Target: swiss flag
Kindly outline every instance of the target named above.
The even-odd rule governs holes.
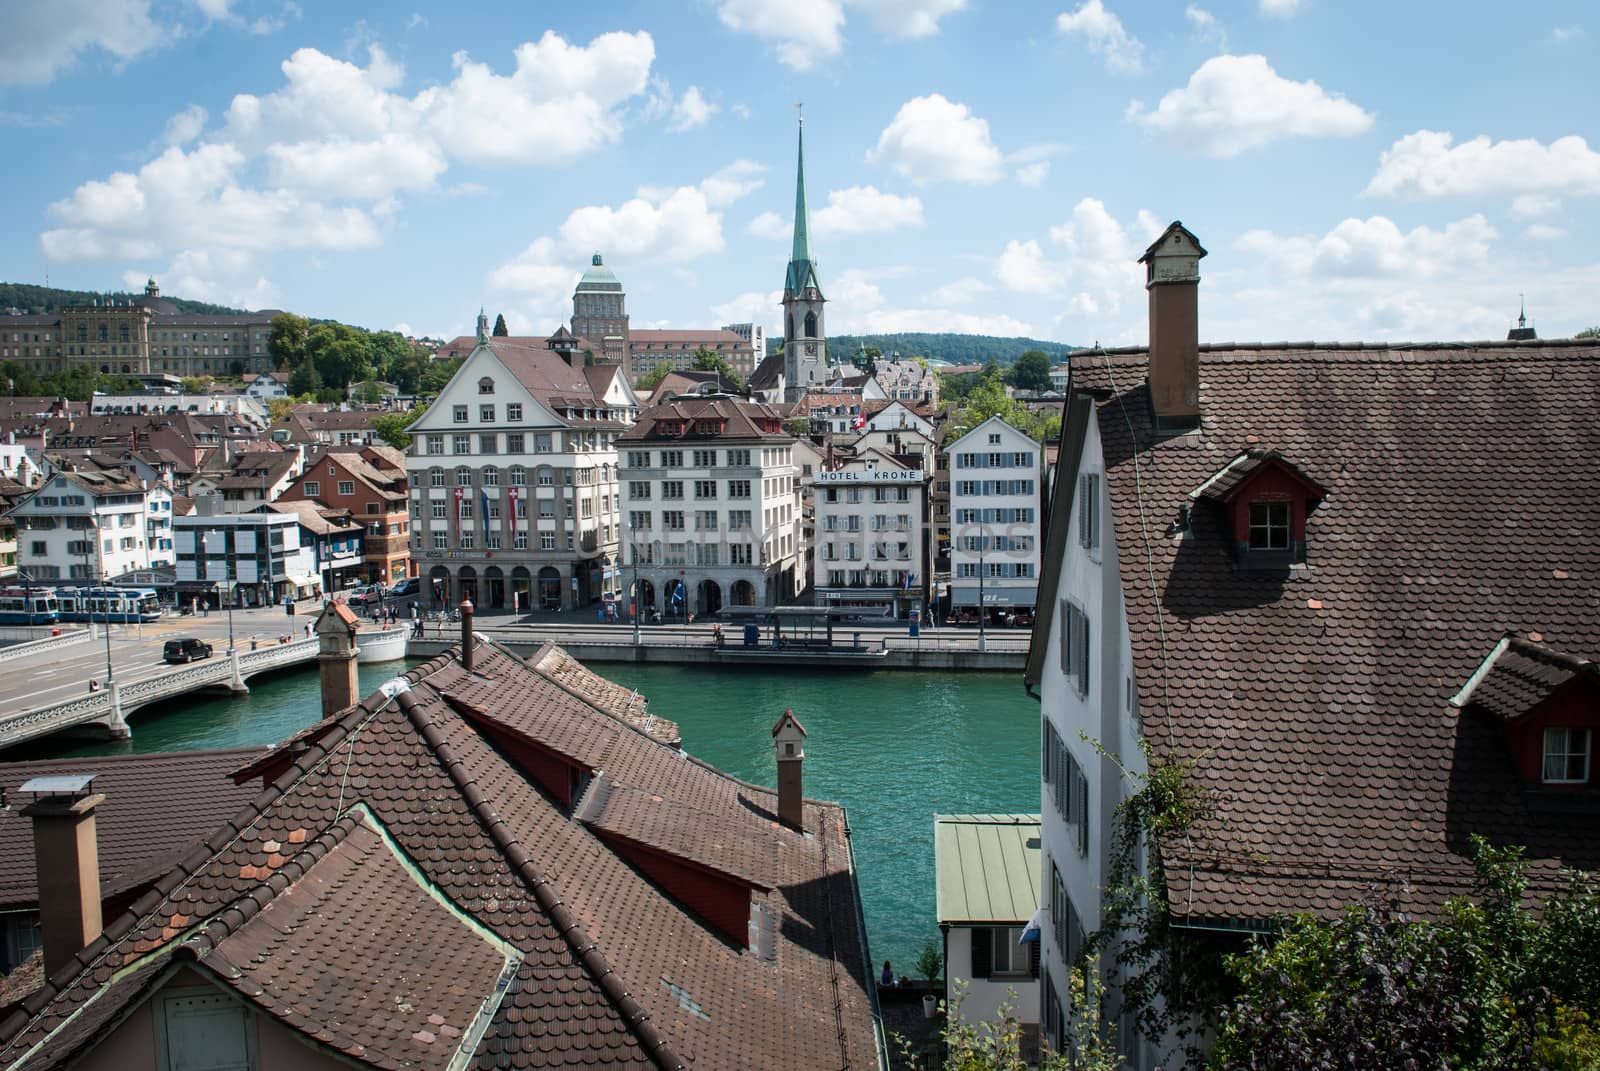
[[[865,413],[857,413],[854,418],[851,425],[853,430],[860,430],[864,428],[866,422]]]

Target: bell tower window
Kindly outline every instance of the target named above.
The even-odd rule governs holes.
[[[817,318],[815,312],[807,312],[805,319],[805,338],[815,338],[817,335]]]

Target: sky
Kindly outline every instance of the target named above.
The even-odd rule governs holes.
[[[623,283],[633,327],[697,328],[754,320],[775,334],[794,203],[797,104],[803,107],[812,246],[828,300],[828,332],[947,331],[1024,335],[1071,344],[1143,345],[1147,326],[1139,254],[1175,218],[1204,244],[1199,328],[1204,341],[1502,339],[1522,301],[1543,338],[1600,324],[1600,256],[1580,238],[1600,221],[1593,50],[1600,45],[1600,7],[1590,3],[1319,0],[1066,0],[613,0],[605,4],[286,0],[8,0],[0,5],[1,280],[105,291],[158,282],[165,294],[439,337],[470,333],[479,308],[505,315],[514,334],[548,334],[571,315],[571,287],[597,250]]]

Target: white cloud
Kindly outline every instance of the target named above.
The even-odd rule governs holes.
[[[1036,187],[1041,185],[1047,176],[1050,168],[1050,161],[1038,161],[1019,167],[1015,173],[1015,177],[1019,184],[1029,187]]]
[[[1032,239],[1021,241],[1013,239],[1008,241],[995,266],[995,276],[1006,289],[1025,294],[1049,295],[1058,289],[1059,268],[1047,264],[1043,250],[1038,241]]]
[[[811,213],[811,230],[817,237],[832,237],[866,233],[883,233],[906,227],[919,227],[923,225],[923,207],[920,198],[884,193],[871,185],[831,191],[825,206]]]
[[[726,302],[712,305],[709,309],[718,324],[747,322],[765,325],[780,323],[781,317],[780,308],[782,296],[782,290],[776,289],[768,291],[746,291]]]
[[[1553,28],[1550,33],[1551,42],[1557,44],[1563,44],[1582,39],[1584,35],[1583,27],[1576,25],[1570,25]]]
[[[966,105],[953,102],[937,93],[908,100],[881,134],[876,146],[867,154],[870,162],[882,163],[918,183],[945,181],[984,184],[996,182],[1004,175],[1004,157],[990,139],[987,121],[972,114]]]
[[[268,176],[277,187],[304,190],[316,196],[373,200],[384,199],[398,190],[429,188],[447,166],[442,152],[432,143],[393,134],[363,142],[339,138],[267,146]]]
[[[1225,50],[1227,46],[1226,32],[1220,23],[1212,13],[1194,4],[1189,4],[1185,9],[1185,16],[1195,35],[1198,39]]]
[[[12,1],[0,5],[0,85],[46,85],[84,54],[103,52],[121,64],[159,46],[167,34],[151,19],[150,0],[54,0],[50,4]]]
[[[808,70],[819,60],[835,55],[841,47],[844,12],[839,0],[808,0],[800,4],[789,0],[722,0],[717,15],[723,24],[736,32],[749,33],[774,43],[779,60],[795,70]]]
[[[1524,220],[1538,218],[1552,214],[1561,208],[1560,198],[1537,194],[1524,194],[1513,197],[1509,210],[1513,218]]]
[[[1568,135],[1545,145],[1534,139],[1492,141],[1484,135],[1454,146],[1451,133],[1421,130],[1400,139],[1381,155],[1379,168],[1365,190],[1367,194],[1397,197],[1483,196],[1501,194],[1531,194],[1591,196],[1600,194],[1600,154],[1590,149],[1582,136]]]
[[[1289,18],[1296,14],[1303,7],[1303,0],[1259,0],[1259,9],[1262,14],[1270,17],[1281,18]]]
[[[571,211],[554,236],[538,236],[518,256],[494,269],[488,278],[492,289],[514,299],[518,313],[528,325],[546,325],[563,319],[570,310],[571,289],[590,253],[599,250],[613,263],[681,265],[724,249],[721,208],[738,200],[759,186],[763,165],[739,159],[696,185],[671,188],[642,187],[634,197],[618,206],[590,205]]]
[[[191,105],[184,110],[170,117],[165,126],[162,140],[166,145],[173,146],[183,145],[193,140],[201,133],[208,119],[208,111],[199,105]]]
[[[965,9],[967,0],[849,0],[852,7],[866,12],[877,30],[889,36],[903,38],[916,38],[930,36],[939,32],[939,21],[946,16]]]
[[[1532,223],[1522,232],[1524,237],[1536,241],[1555,241],[1566,237],[1568,232],[1560,227],[1545,223]]]
[[[1154,111],[1147,111],[1139,101],[1130,106],[1128,117],[1182,149],[1215,157],[1231,157],[1279,138],[1293,136],[1321,137],[1357,135],[1371,128],[1375,117],[1341,95],[1327,93],[1315,81],[1295,82],[1279,76],[1261,55],[1224,55],[1207,60],[1191,77],[1186,87],[1168,92]]]
[[[1082,38],[1090,51],[1100,56],[1110,71],[1137,75],[1142,69],[1143,44],[1127,32],[1118,16],[1107,10],[1101,0],[1085,0],[1074,11],[1061,13],[1057,19],[1057,28],[1061,33]]]
[[[748,233],[756,237],[772,240],[787,240],[792,234],[792,222],[772,211],[765,211],[756,216],[747,227]]]
[[[184,250],[179,252],[165,269],[124,271],[123,282],[130,290],[142,289],[147,278],[157,277],[169,293],[179,293],[188,298],[248,309],[280,308],[281,295],[277,286],[261,274],[252,255],[237,251]]]
[[[1048,245],[1034,238],[1009,240],[994,263],[995,280],[1006,290],[1045,298],[1064,309],[1057,323],[1068,338],[1120,339],[1116,332],[1124,301],[1142,292],[1141,275],[1137,260],[1142,247],[1096,198],[1082,198],[1066,221],[1047,230]],[[1141,212],[1137,226],[1146,229],[1148,215]]]
[[[1389,217],[1347,218],[1323,236],[1280,236],[1261,230],[1247,232],[1236,241],[1238,249],[1257,254],[1279,270],[1300,277],[1334,278],[1339,277],[1429,279],[1470,264],[1487,265],[1491,241],[1499,235],[1483,216],[1475,214],[1438,230],[1422,225],[1404,233]]]
[[[679,133],[694,129],[705,125],[713,114],[720,110],[719,106],[705,99],[699,87],[691,85],[673,106],[671,118],[667,128],[670,132]]]
[[[991,292],[993,287],[982,280],[969,276],[945,284],[928,293],[928,303],[937,306],[966,305]]]

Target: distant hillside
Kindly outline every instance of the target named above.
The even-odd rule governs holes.
[[[1053,363],[1058,362],[1065,352],[1076,347],[1064,343],[1023,337],[1002,337],[970,334],[917,332],[867,335],[834,335],[828,339],[830,353],[837,361],[851,360],[863,344],[877,347],[886,355],[897,351],[905,358],[916,356],[958,364],[983,364],[991,358],[1002,364],[1010,364],[1022,353],[1031,349],[1041,350],[1050,356]]]
[[[70,290],[15,283],[0,283],[0,310],[16,309],[25,313],[41,315],[55,313],[63,306],[88,304],[109,299],[125,302],[143,296],[142,291],[135,293],[121,291],[104,293]],[[163,299],[171,301],[182,312],[208,314],[231,314],[249,311],[164,295]]]

